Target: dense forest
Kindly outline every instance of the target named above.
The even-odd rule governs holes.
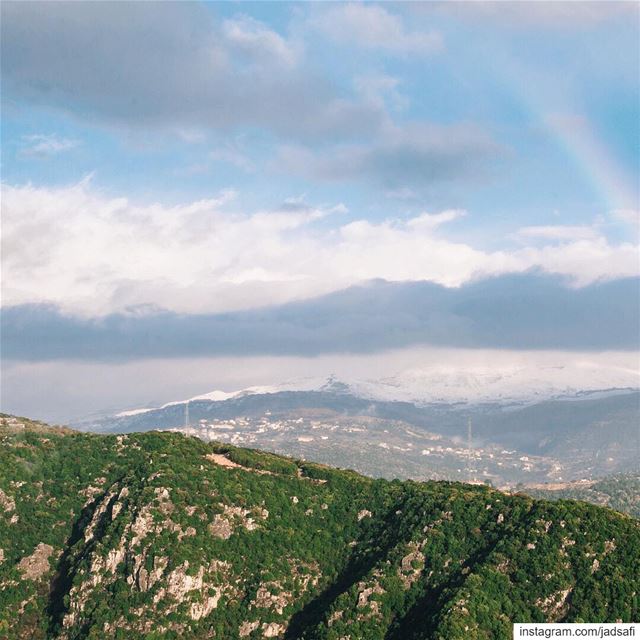
[[[566,499],[581,500],[600,505],[607,506],[622,512],[628,513],[640,519],[640,473],[626,473],[607,476],[591,482],[586,486],[580,486],[580,483],[571,483],[568,487],[559,489],[541,488],[529,488],[523,487],[523,491],[534,497],[549,499]]]
[[[97,639],[260,638],[348,640],[511,639],[513,621],[640,621],[640,521],[611,509],[569,500],[550,501],[502,493],[485,486],[446,482],[390,481],[363,477],[353,472],[169,433],[91,435],[5,416],[0,419],[0,639]]]

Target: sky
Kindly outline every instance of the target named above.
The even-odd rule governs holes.
[[[78,401],[66,392],[89,366],[111,381],[91,397],[95,410],[133,401],[130,381],[119,377],[123,366],[144,369],[152,361],[175,364],[166,372],[140,386],[140,403],[184,391],[185,367],[202,372],[188,389],[195,394],[251,380],[251,358],[271,358],[273,376],[288,376],[290,358],[302,358],[310,370],[331,353],[338,371],[346,359],[423,346],[507,350],[517,359],[529,349],[554,349],[560,363],[577,350],[637,352],[640,196],[640,8],[634,2],[473,2],[362,3],[2,2],[2,371],[9,390],[2,393],[2,408],[42,417],[63,415],[59,405]],[[39,385],[28,384],[35,369],[49,372]]]

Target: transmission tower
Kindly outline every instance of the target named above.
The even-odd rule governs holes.
[[[475,475],[472,471],[472,422],[471,417],[469,417],[467,427],[467,465],[468,481],[475,481]]]

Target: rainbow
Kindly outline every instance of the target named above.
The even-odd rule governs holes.
[[[547,118],[545,122],[550,131],[561,144],[563,148],[612,210],[639,210],[637,184],[635,189],[632,179],[620,164],[586,118],[578,117],[556,117]]]

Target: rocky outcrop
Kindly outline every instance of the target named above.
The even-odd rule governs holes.
[[[145,592],[149,590],[161,579],[168,564],[168,557],[154,556],[152,568],[148,570],[145,566],[146,562],[146,554],[135,555],[133,562],[133,568],[132,573],[128,579],[129,584],[135,584],[141,592]]]
[[[263,623],[262,628],[262,634],[264,638],[276,638],[282,635],[286,630],[286,625],[274,622],[270,623]]]
[[[572,585],[566,588],[553,593],[546,598],[538,600],[536,604],[545,614],[548,622],[553,622],[562,619],[568,608],[568,599],[573,590]]]
[[[28,580],[38,580],[50,570],[49,559],[54,550],[52,546],[43,543],[39,543],[33,553],[29,556],[24,557],[18,564],[18,568],[22,574],[22,578]]]
[[[164,584],[158,591],[154,597],[154,604],[169,600],[164,608],[165,614],[174,611],[183,603],[188,602],[188,615],[193,620],[199,620],[207,616],[216,608],[222,595],[236,595],[236,589],[226,578],[230,571],[230,564],[219,561],[212,561],[208,567],[200,566],[195,573],[189,572],[190,562],[186,561],[171,571],[166,577]]]
[[[0,506],[7,514],[15,510],[15,499],[8,495],[0,488]]]
[[[241,638],[248,636],[256,629],[260,626],[260,621],[244,621],[239,628],[238,633]]]
[[[242,527],[249,531],[253,531],[257,529],[259,525],[256,519],[265,520],[269,517],[269,511],[263,508],[257,507],[250,509],[245,509],[231,505],[222,505],[223,512],[215,516],[213,522],[209,524],[208,531],[214,536],[221,539],[228,539],[234,532],[237,527]]]
[[[255,598],[253,602],[253,606],[260,608],[270,609],[275,611],[281,615],[287,605],[293,602],[294,598],[291,592],[283,590],[282,586],[279,582],[273,581],[262,584],[258,589]]]
[[[357,584],[358,593],[357,604],[357,609],[368,609],[368,613],[362,613],[358,614],[358,619],[362,620],[371,617],[378,617],[380,614],[380,603],[371,597],[375,595],[381,595],[385,593],[385,589],[381,586],[379,582],[381,575],[378,571],[375,571],[369,580],[361,581]]]
[[[414,542],[408,545],[409,553],[402,558],[398,573],[405,589],[409,589],[419,578],[424,568],[425,558],[424,554],[421,549],[422,545]]]

